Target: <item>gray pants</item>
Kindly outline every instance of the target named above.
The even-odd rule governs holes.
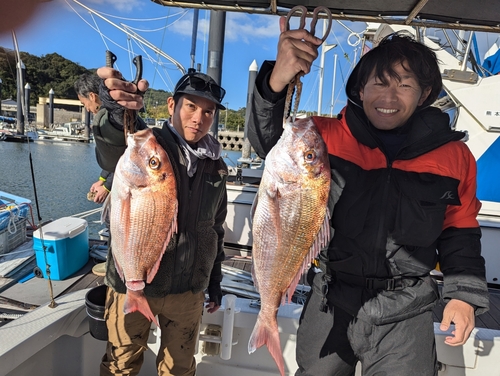
[[[415,317],[403,321],[382,325],[376,325],[357,319],[335,306],[333,312],[324,312],[320,310],[322,297],[321,288],[323,273],[318,273],[314,278],[314,283],[301,316],[297,336],[297,344],[296,357],[299,368],[295,376],[354,376],[357,362],[361,362],[363,376],[437,376],[437,361],[433,325],[432,312],[428,311]]]

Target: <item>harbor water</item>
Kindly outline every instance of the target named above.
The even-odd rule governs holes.
[[[0,190],[32,200],[33,218],[28,220],[36,225],[42,222],[74,215],[102,207],[101,205],[87,200],[87,194],[92,184],[98,179],[101,170],[96,162],[95,153],[95,144],[72,142],[51,142],[38,141],[27,144],[23,143],[0,142]],[[98,239],[98,231],[104,227],[100,220],[100,213],[85,218],[89,224],[89,237]],[[242,153],[234,151],[222,151],[227,165],[234,165]],[[39,205],[36,206],[33,181],[30,164],[30,154],[33,164],[34,177]],[[39,221],[37,211],[43,220]]]

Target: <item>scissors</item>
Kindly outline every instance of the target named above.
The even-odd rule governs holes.
[[[299,78],[303,75],[303,72],[299,72],[291,81],[288,87],[285,103],[284,119],[286,119],[289,112],[295,87],[297,88],[296,96],[292,116],[292,121],[294,121],[296,116],[300,99],[302,88],[302,83]],[[330,9],[324,6],[318,6],[313,10],[313,14],[310,25],[310,34],[315,35],[316,26],[320,12],[324,12],[326,14],[327,26],[325,33],[321,39],[322,43],[325,41],[330,33],[332,24],[332,15]],[[305,24],[308,11],[306,7],[302,5],[297,5],[289,11],[286,17],[286,31],[290,30],[289,22],[291,17],[300,13],[300,18],[299,29],[305,29]]]

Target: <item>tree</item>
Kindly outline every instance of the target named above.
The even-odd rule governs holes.
[[[37,105],[39,97],[48,97],[50,89],[53,89],[55,98],[74,99],[78,99],[77,95],[74,89],[74,83],[82,73],[95,73],[96,69],[88,69],[63,57],[56,53],[47,54],[40,57],[24,52],[20,52],[21,59],[26,68],[26,83],[30,84],[31,88],[30,105]],[[0,77],[2,80],[2,98],[17,99],[17,78],[16,69],[17,63],[15,51],[0,46]],[[145,101],[146,110],[150,108],[157,102],[160,107],[162,116],[167,114],[166,109],[162,110],[162,106],[166,107],[166,100],[171,94],[163,90],[159,90],[149,89],[146,94]]]

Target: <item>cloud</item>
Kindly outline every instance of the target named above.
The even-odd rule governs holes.
[[[86,3],[112,7],[112,9],[117,10],[124,13],[128,13],[139,10],[143,8],[143,0],[87,0],[81,2],[87,5]]]
[[[251,15],[243,13],[228,13],[228,16],[226,20],[226,30],[225,37],[228,42],[242,42],[246,44],[251,44],[266,39],[273,38],[277,39],[280,33],[279,28],[279,19],[277,16],[259,15]]]
[[[274,16],[256,15],[251,15],[243,13],[229,12],[226,15],[225,38],[226,42],[250,44],[258,42],[270,38],[278,38],[279,34],[279,30],[278,17]],[[181,17],[168,26],[170,31],[186,37],[191,37],[193,25],[193,12],[188,12],[185,17]],[[197,36],[199,40],[207,40],[210,24],[210,12],[206,11],[199,12],[198,27],[198,34]]]

